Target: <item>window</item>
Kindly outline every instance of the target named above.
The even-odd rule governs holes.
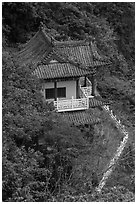
[[[46,99],[54,99],[55,97],[55,89],[53,88],[49,88],[51,89],[45,89],[45,93]],[[62,98],[66,97],[66,87],[60,87],[62,88],[57,88],[57,98]]]
[[[62,88],[57,88],[57,96],[58,98],[62,98],[66,97],[66,87],[60,87]]]
[[[50,99],[55,98],[55,89],[53,88],[49,88],[51,89],[46,89],[45,91],[46,99]]]

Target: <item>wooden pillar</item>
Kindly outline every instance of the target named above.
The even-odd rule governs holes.
[[[55,101],[57,101],[57,82],[55,80],[54,85],[55,97]]]
[[[86,87],[86,77],[85,75],[84,82],[84,87]]]
[[[77,79],[76,82],[76,98],[80,98],[79,87],[79,79]]]
[[[92,95],[95,96],[96,94],[97,81],[96,80],[96,75],[94,75],[96,74],[92,75]]]

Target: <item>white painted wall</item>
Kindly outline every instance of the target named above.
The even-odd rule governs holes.
[[[72,98],[72,95],[75,99],[76,97],[76,81],[72,80],[70,81],[63,81],[57,82],[57,88],[62,87],[66,87],[66,99],[68,99]],[[46,82],[48,83],[43,83],[42,86],[42,90],[41,92],[43,95],[45,99],[45,89],[52,88],[54,88],[54,82]]]
[[[76,81],[72,81],[74,80],[70,81],[63,81],[57,82],[57,86],[58,88],[61,87],[66,87],[66,99],[68,99],[72,98],[72,95],[75,99],[76,97]]]
[[[54,83],[52,82],[46,82],[48,83],[44,83],[42,84],[42,88],[41,92],[45,99],[45,89],[52,88],[54,88]]]

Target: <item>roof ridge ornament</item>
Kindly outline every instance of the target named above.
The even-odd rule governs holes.
[[[44,35],[51,45],[53,48],[54,46],[54,42],[56,41],[53,36],[50,32],[50,28],[49,30],[46,25],[41,21],[40,23],[39,30],[41,30]]]
[[[39,29],[44,30],[49,32],[49,30],[45,24],[41,21],[39,27]]]

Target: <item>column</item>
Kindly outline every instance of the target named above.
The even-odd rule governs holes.
[[[96,94],[97,81],[96,80],[96,75],[94,75],[96,74],[92,75],[92,95],[95,96]]]
[[[55,80],[54,85],[55,97],[55,101],[57,101],[57,82]]]
[[[86,87],[86,75],[84,78],[84,87]]]

